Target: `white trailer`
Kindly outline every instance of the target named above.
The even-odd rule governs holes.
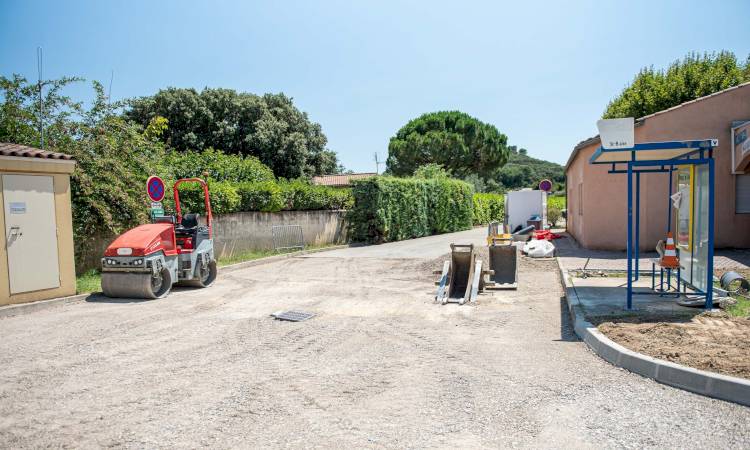
[[[547,228],[547,193],[541,190],[523,189],[523,190],[507,192],[505,198],[505,222],[508,226],[509,230],[512,234],[520,225],[522,229],[527,226],[527,223],[532,216],[537,216],[541,218],[542,229]]]

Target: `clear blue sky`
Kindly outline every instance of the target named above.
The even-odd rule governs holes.
[[[184,1],[76,1],[54,2],[0,0],[0,75],[19,73],[36,80],[36,46],[43,46],[46,78],[74,75],[109,83],[110,71],[114,69],[113,99],[153,94],[162,87],[224,87],[256,93],[285,92],[322,127],[343,165],[356,171],[373,171],[373,152],[386,156],[388,140],[406,121],[428,111],[459,109],[494,125],[509,137],[509,143],[527,148],[532,155],[564,164],[575,143],[596,133],[595,124],[607,104],[644,65],[662,67],[692,51],[732,50],[742,60],[750,53],[750,1],[587,1],[551,2],[333,1],[202,2]],[[90,89],[76,88],[72,95],[90,97]]]

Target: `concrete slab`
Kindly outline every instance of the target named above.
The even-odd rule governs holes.
[[[623,316],[641,313],[654,314],[679,314],[690,315],[699,313],[703,310],[681,306],[676,303],[677,299],[672,296],[661,297],[657,295],[634,295],[633,300],[634,311],[626,311],[626,278],[614,277],[595,277],[583,278],[569,277],[576,292],[579,301],[587,318],[599,316]],[[634,284],[636,292],[650,292],[650,278],[642,278]]]

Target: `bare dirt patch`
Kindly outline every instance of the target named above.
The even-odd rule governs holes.
[[[750,379],[750,354],[747,350],[747,344],[750,340],[750,318],[730,317],[724,313],[705,313],[681,322],[655,322],[637,323],[633,321],[605,322],[597,327],[611,339],[627,348],[653,357],[704,370]]]

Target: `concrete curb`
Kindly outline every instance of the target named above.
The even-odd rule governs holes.
[[[37,301],[33,302],[16,304],[0,307],[0,318],[10,317],[20,315],[27,314],[32,312],[82,301],[91,296],[96,296],[98,293],[87,293],[71,296]]]
[[[586,320],[581,304],[574,286],[565,267],[558,257],[558,265],[568,307],[576,334],[598,355],[610,363],[661,383],[703,395],[744,405],[750,407],[750,380],[708,372],[665,361],[632,351],[612,341]]]
[[[0,318],[16,316],[54,307],[70,304],[82,301],[90,297],[96,297],[102,294],[98,292],[76,295],[32,302],[9,305],[0,307]],[[296,256],[349,247],[349,245],[338,245],[329,247],[286,253],[244,262],[237,263],[219,268],[219,272],[227,273],[254,266],[271,263]]]

